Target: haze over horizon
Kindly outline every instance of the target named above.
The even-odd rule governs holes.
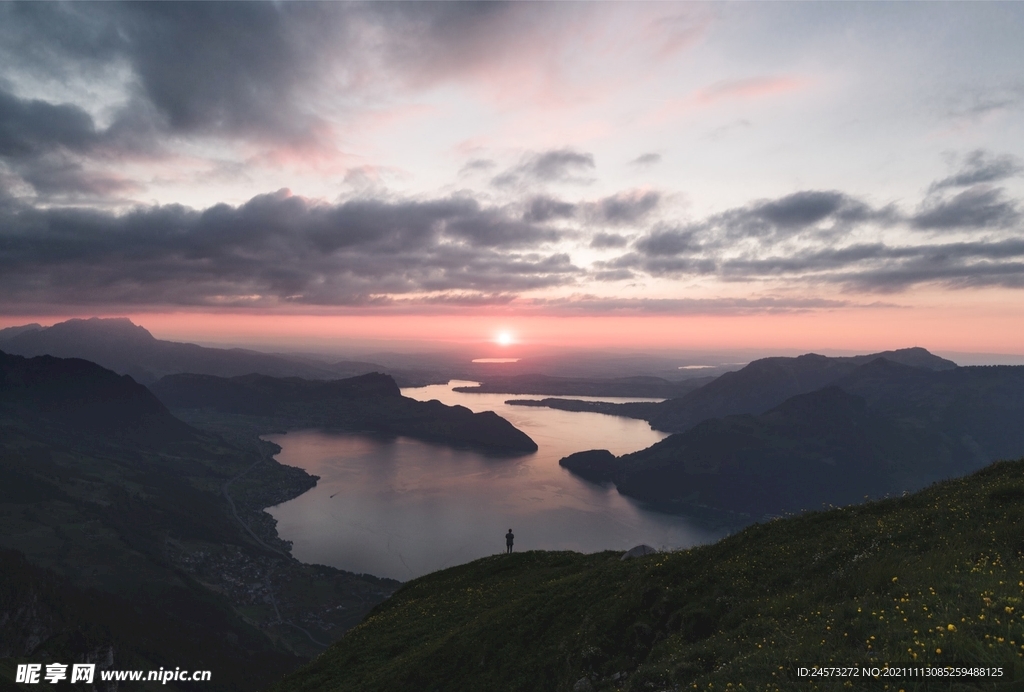
[[[495,349],[578,348],[872,352],[920,345],[936,353],[1024,353],[1024,160],[1022,4],[704,4],[660,3],[206,3],[0,4],[0,327],[92,316],[127,316],[163,339],[298,350],[321,344],[495,344]]]

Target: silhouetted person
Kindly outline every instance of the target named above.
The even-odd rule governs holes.
[[[505,536],[507,549],[507,554],[511,554],[513,551],[514,534],[512,532],[511,527]]]

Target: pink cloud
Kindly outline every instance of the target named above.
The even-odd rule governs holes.
[[[673,120],[686,114],[699,110],[709,108],[728,102],[751,102],[803,89],[812,82],[808,78],[787,76],[781,77],[760,76],[748,78],[721,81],[681,97],[668,100],[646,118],[645,124],[658,124]]]
[[[694,101],[703,105],[709,105],[722,100],[730,99],[750,100],[780,94],[799,89],[806,85],[808,80],[802,78],[786,77],[773,77],[761,76],[742,79],[721,81],[697,92],[693,97]]]

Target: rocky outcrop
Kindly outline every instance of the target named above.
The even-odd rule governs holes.
[[[559,465],[587,480],[597,483],[613,481],[619,466],[616,458],[609,450],[590,450],[575,453],[559,460]]]

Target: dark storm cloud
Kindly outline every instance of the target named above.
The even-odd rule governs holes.
[[[492,184],[501,187],[527,182],[589,182],[589,179],[579,177],[584,173],[595,168],[594,158],[592,154],[580,152],[567,148],[527,155],[520,163],[497,176],[492,180]]]
[[[716,258],[696,257],[660,257],[646,258],[639,262],[627,255],[623,264],[640,267],[645,273],[656,277],[673,278],[681,276],[712,276],[719,273],[719,262]]]
[[[219,205],[200,212],[174,205],[141,209],[120,216],[81,209],[32,209],[9,201],[0,215],[0,294],[5,304],[84,305],[90,304],[271,306],[286,303],[318,305],[368,305],[406,294],[437,293],[470,299],[573,283],[582,273],[565,254],[544,252],[545,243],[558,237],[554,231],[512,219],[469,198],[449,198],[430,201],[355,200],[335,205],[317,204],[284,192],[259,196],[238,207]]]
[[[1011,262],[979,263],[968,266],[953,264],[946,266],[936,266],[928,262],[911,262],[895,266],[885,266],[851,274],[844,282],[850,289],[883,292],[899,292],[920,283],[937,283],[950,288],[977,288],[981,287],[1024,288],[1024,257],[1020,260]]]
[[[880,243],[866,243],[837,247],[820,247],[785,253],[734,257],[712,252],[687,256],[629,253],[602,266],[630,268],[655,276],[669,277],[713,275],[727,281],[751,281],[769,279],[783,279],[803,282],[839,284],[862,291],[900,291],[920,283],[932,282],[954,287],[993,285],[1013,287],[1024,285],[1024,240],[1011,239],[994,241],[896,246]]]
[[[1003,228],[1020,222],[1021,216],[1016,203],[1006,199],[1003,190],[982,185],[975,185],[949,198],[932,199],[926,202],[912,220],[914,226],[921,229],[937,230]]]
[[[626,269],[611,269],[593,272],[592,276],[596,281],[615,282],[636,279],[636,274],[630,270]]]
[[[437,83],[518,54],[545,20],[561,13],[507,3],[291,3],[170,2],[166,3],[0,3],[0,61],[7,73],[21,75],[37,83],[91,85],[110,81],[112,74],[128,71],[129,100],[115,116],[122,129],[135,128],[166,135],[204,135],[313,146],[326,125],[318,118],[313,105],[322,94],[342,100]],[[534,173],[544,175],[544,160]]]
[[[594,206],[594,215],[601,221],[612,225],[633,224],[642,219],[655,209],[660,204],[661,196],[658,192],[653,191],[641,192],[634,191],[620,193],[598,200]]]
[[[522,171],[533,178],[546,181],[563,179],[578,172],[582,169],[593,169],[595,165],[593,155],[579,152],[569,149],[562,149],[545,152],[532,157],[529,161],[523,164]]]
[[[40,100],[21,99],[0,88],[0,167],[6,167],[8,171],[43,195],[82,194],[99,197],[140,189],[137,184],[113,174],[91,170],[87,164],[91,154],[107,155],[126,143],[116,143],[116,136],[109,131],[99,131],[91,115],[79,107],[69,104],[54,105]]]
[[[713,215],[704,220],[681,226],[658,225],[634,243],[636,262],[646,258],[657,259],[658,273],[665,273],[664,267],[674,264],[661,258],[684,256],[695,257],[715,257],[748,240],[763,250],[796,238],[803,238],[805,243],[840,238],[859,224],[873,222],[890,225],[900,220],[898,214],[890,207],[876,209],[859,200],[838,191],[802,191],[773,200],[762,200]],[[703,272],[708,265],[701,263]]]
[[[536,196],[529,200],[523,215],[523,220],[532,223],[542,223],[553,219],[570,218],[576,214],[576,205],[546,196]]]
[[[271,133],[289,138],[302,138],[313,120],[293,106],[300,88],[315,78],[309,67],[324,64],[313,52],[329,46],[324,28],[336,25],[331,16],[323,14],[323,5],[300,3],[141,3],[119,6],[118,27],[128,32],[126,51],[138,76],[146,99],[157,108],[173,131],[189,132],[218,130]],[[344,43],[344,34],[337,39]]]
[[[885,216],[885,210],[874,210],[864,203],[838,191],[802,191],[774,200],[761,202],[728,212],[711,221],[724,229],[730,237],[782,236],[800,232],[823,223],[829,223],[829,230],[839,231],[850,224]]]
[[[594,235],[589,246],[596,249],[614,248],[625,247],[629,242],[628,238],[622,235],[600,232]]]
[[[633,243],[630,251],[610,260],[594,263],[595,270],[612,278],[617,270],[673,279],[709,275],[725,281],[777,280],[786,282],[831,283],[862,291],[900,291],[921,283],[938,283],[952,288],[987,285],[1010,287],[1024,286],[1024,240],[992,233],[1002,229],[1011,229],[1022,220],[1016,201],[1007,199],[1002,190],[976,185],[951,197],[930,197],[920,212],[905,217],[891,206],[876,208],[840,192],[800,192],[773,200],[759,201],[680,226],[657,225]],[[895,230],[907,228],[931,232],[906,236],[902,244],[857,241],[863,229],[871,229],[867,237],[877,237],[877,229]],[[986,234],[974,240],[954,243],[935,243],[933,230],[986,230]]]
[[[634,225],[659,206],[661,195],[657,192],[651,191],[643,192],[634,190],[621,192],[589,203],[574,204],[543,195],[534,196],[528,200],[523,216],[524,221],[542,223],[550,220],[572,218],[578,214],[589,222],[601,225]]]
[[[703,246],[699,238],[700,229],[696,227],[682,228],[666,228],[662,227],[655,230],[639,240],[635,245],[641,254],[652,257],[685,254],[691,254],[701,250]]]
[[[468,174],[479,171],[482,172],[488,171],[496,167],[497,164],[492,160],[488,159],[480,159],[478,158],[467,161],[462,167],[459,172],[460,175]]]
[[[655,277],[672,278],[715,275],[719,268],[717,257],[677,256],[673,255],[651,256],[635,252],[628,252],[614,259],[594,262],[593,267],[599,274],[620,271],[642,272]]]
[[[723,262],[721,268],[723,279],[748,280],[755,277],[800,277],[845,285],[859,290],[898,291],[920,283],[933,282],[955,287],[993,285],[1014,287],[1024,285],[1024,240],[1011,239],[999,241],[934,244],[911,246],[892,246],[882,243],[862,244],[839,248],[827,248],[803,252],[788,256],[772,256],[755,259],[731,259]]]
[[[447,233],[451,236],[469,241],[476,246],[513,248],[554,241],[561,237],[557,231],[537,226],[531,223],[507,218],[504,213],[496,210],[478,210],[474,213],[458,216],[449,220],[446,227]]]
[[[396,82],[437,79],[472,68],[488,57],[487,44],[479,40],[481,32],[492,34],[491,46],[508,44],[514,37],[501,39],[501,23],[517,10],[494,3],[169,3],[34,3],[0,8],[0,50],[6,45],[5,62],[40,79],[62,81],[71,77],[99,79],[101,70],[120,63],[131,69],[135,91],[121,118],[130,121],[145,117],[164,132],[272,139],[292,143],[315,143],[315,130],[322,124],[309,108],[309,97],[323,88],[341,96],[394,87]]]
[[[780,199],[759,205],[752,210],[751,215],[783,227],[801,227],[816,223],[836,213],[848,202],[846,196],[837,192],[826,192],[810,191],[796,193]]]
[[[0,7],[0,55],[8,72],[30,76],[41,84],[73,84],[86,91],[110,78],[108,72],[126,67],[131,73],[126,102],[114,108],[109,125],[100,131],[90,114],[75,104],[22,99],[6,91],[0,94],[0,160],[42,197],[87,194],[99,198],[138,187],[100,170],[121,160],[158,155],[169,136],[196,134],[273,138],[294,143],[309,140],[318,123],[298,110],[297,88],[311,79],[303,60],[314,61],[318,39],[313,6],[283,8],[269,3],[187,3],[31,4]]]
[[[741,241],[756,241],[763,244],[769,244],[796,237],[813,238],[839,237],[856,225],[870,221],[888,224],[897,221],[898,215],[889,207],[876,209],[859,200],[838,191],[802,191],[773,200],[763,200],[725,211],[684,227],[668,228],[660,225],[636,242],[636,248],[641,253],[652,257],[693,253],[729,246]]]
[[[20,162],[14,167],[22,181],[32,186],[37,193],[46,197],[55,198],[80,195],[96,198],[107,198],[120,194],[140,191],[142,187],[131,180],[107,173],[88,169],[78,162],[56,154],[52,154],[27,161]]]
[[[17,68],[39,79],[58,79],[92,70],[122,55],[126,46],[125,36],[118,28],[111,15],[115,9],[112,5],[77,3],[29,3],[0,3],[0,45],[6,66]]]
[[[944,188],[955,187],[965,187],[983,183],[991,183],[1012,177],[1020,173],[1024,170],[1019,159],[1008,155],[995,156],[983,150],[975,150],[967,155],[964,160],[964,164],[959,171],[952,175],[937,181],[930,186],[929,191],[933,192]]]
[[[323,65],[330,48],[328,27],[344,26],[344,11],[323,12],[326,6],[313,3],[117,3],[81,5],[38,3],[5,12],[4,44],[14,47],[5,58],[38,77],[64,81],[70,76],[100,78],[99,71],[121,61],[131,69],[136,87],[134,98],[120,117],[131,122],[142,115],[155,117],[162,129],[180,133],[203,132],[239,133],[299,137],[312,122],[295,107],[297,91],[315,78],[311,68]]]
[[[62,148],[74,151],[84,151],[96,145],[100,138],[92,118],[84,109],[69,104],[55,105],[39,100],[28,100],[20,99],[0,89],[0,157],[19,160],[33,157]]]

